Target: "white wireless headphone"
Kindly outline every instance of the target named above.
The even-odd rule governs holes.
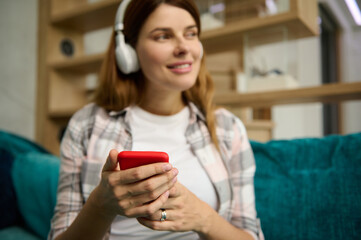
[[[137,55],[135,49],[129,44],[125,42],[125,38],[123,32],[124,26],[123,21],[124,23],[124,14],[131,0],[123,0],[120,4],[116,14],[114,30],[116,34],[115,43],[116,44],[115,51],[117,65],[120,70],[125,74],[129,74],[138,71],[140,67]],[[200,58],[204,57],[203,56],[203,47],[201,42],[199,42],[201,50],[200,54]]]
[[[123,0],[120,5],[117,11],[115,21],[115,25],[114,29],[116,33],[115,44],[116,44],[115,51],[117,66],[124,74],[128,74],[139,70],[139,63],[135,49],[130,45],[125,42],[125,38],[123,34],[124,24],[123,25],[124,15],[125,11],[131,0]]]

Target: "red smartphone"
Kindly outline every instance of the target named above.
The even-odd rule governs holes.
[[[162,162],[169,162],[169,158],[168,154],[164,152],[150,151],[123,151],[119,153],[117,158],[120,166],[120,169],[123,170],[153,163]]]

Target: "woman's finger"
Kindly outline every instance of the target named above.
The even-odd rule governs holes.
[[[102,172],[110,171],[119,170],[119,168],[117,160],[118,151],[114,149],[112,149],[109,153],[108,157],[103,167]]]
[[[172,198],[176,198],[182,196],[183,193],[184,195],[185,190],[186,190],[184,186],[178,182],[170,189],[170,196],[168,197]]]
[[[147,202],[152,201],[159,197],[159,196],[173,187],[177,180],[177,178],[175,175],[172,179],[168,181],[164,184],[154,189],[152,188],[154,187],[145,187],[143,190],[142,186],[137,186],[141,188],[140,190],[141,194],[134,197],[135,200],[138,200],[142,202]]]
[[[143,181],[132,184],[133,187],[134,185],[134,191],[135,191],[133,195],[136,195],[145,193],[149,193],[156,190],[156,189],[163,188],[168,188],[165,190],[169,190],[175,183],[177,179],[176,177],[178,174],[178,170],[174,167],[172,170],[166,173],[159,175],[154,176]]]
[[[121,197],[127,197],[140,195],[145,194],[149,194],[152,199],[158,197],[162,193],[171,188],[175,183],[178,170],[174,168],[171,171],[148,178],[140,180],[136,182],[127,184],[119,180],[119,175],[123,175],[122,171],[109,175],[109,184],[116,188],[117,186],[120,194],[116,194]],[[153,196],[157,194],[158,196]],[[123,187],[126,186],[126,189]]]
[[[174,185],[177,180],[176,176],[169,184],[164,184],[158,188],[138,195],[134,193],[135,192],[129,193],[133,190],[128,190],[123,196],[119,195],[119,206],[123,209],[125,209],[137,207],[151,202],[158,198],[164,193],[168,191],[169,193],[169,189]],[[122,192],[122,189],[118,190]],[[127,196],[124,195],[129,195]]]
[[[145,217],[149,220],[156,221],[160,221],[162,220],[160,219],[165,219],[162,221],[174,221],[178,217],[176,217],[178,213],[177,212],[176,210],[168,209],[160,209],[154,214],[148,217]],[[162,213],[165,216],[162,218]],[[179,219],[179,216],[178,218]]]
[[[155,220],[155,221],[144,217],[141,217],[137,218],[137,221],[144,226],[149,228],[153,230],[162,231],[176,231],[178,230],[174,221],[170,221],[164,220],[166,221]]]
[[[120,184],[125,184],[134,183],[151,177],[154,176],[166,173],[173,169],[170,163],[155,163],[154,164],[150,164],[143,166],[132,168],[125,170],[119,172],[118,179],[117,179]]]
[[[167,200],[169,196],[169,191],[166,191],[166,192],[162,194],[155,200],[149,203],[138,207],[130,208],[124,211],[125,215],[128,217],[143,217],[152,215],[156,213],[160,208]]]

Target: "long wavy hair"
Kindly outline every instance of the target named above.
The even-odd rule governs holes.
[[[115,110],[120,110],[133,104],[140,104],[144,95],[145,78],[141,70],[127,75],[122,73],[117,67],[115,53],[115,32],[113,31],[110,42],[99,76],[99,85],[95,93],[94,101],[98,105],[110,111]],[[167,4],[181,8],[189,12],[194,19],[198,28],[198,38],[201,31],[200,17],[196,4],[191,0],[134,0],[129,3],[124,16],[124,28],[123,32],[125,37],[126,42],[135,48],[141,28],[151,13],[161,4]],[[206,68],[204,57],[202,57],[199,73],[195,83],[191,88],[181,93],[185,102],[193,102],[199,108],[206,118],[206,122],[212,141],[218,149],[218,143],[216,135],[215,119],[214,112],[215,107],[213,102],[214,90],[213,82]]]

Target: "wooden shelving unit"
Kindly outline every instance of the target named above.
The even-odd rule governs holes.
[[[327,84],[314,87],[307,87],[287,90],[283,90],[254,93],[239,93],[233,92],[226,94],[219,94],[215,96],[215,100],[218,104],[230,106],[245,107],[253,107],[257,108],[262,107],[270,107],[276,105],[278,105],[308,103],[314,103],[318,102],[323,103],[328,103],[352,100],[361,100],[361,80],[360,82],[348,83]]]
[[[51,17],[51,24],[57,27],[70,29],[82,32],[88,32],[96,30],[110,26],[114,23],[114,19],[116,12],[121,0],[105,0],[89,4],[83,1],[77,6],[73,8],[70,7],[63,12],[61,8],[60,11],[53,10]]]
[[[117,8],[121,0],[104,0],[89,4],[86,0],[38,0],[39,11],[38,74],[36,137],[37,141],[53,153],[58,153],[59,142],[57,137],[59,130],[65,126],[70,116],[77,110],[87,103],[87,91],[85,87],[85,75],[91,73],[96,73],[99,69],[104,57],[104,53],[89,55],[85,55],[83,39],[85,33],[107,27],[112,26]],[[290,10],[285,13],[262,18],[234,21],[221,28],[203,32],[201,38],[204,47],[207,54],[219,53],[225,51],[240,49],[244,34],[254,31],[260,31],[279,26],[286,27],[292,38],[300,38],[318,35],[317,14],[317,0],[290,0]],[[336,100],[359,99],[358,92],[354,88],[359,88],[359,84],[349,88],[340,84],[340,88],[334,87],[336,91],[330,90],[329,86],[319,86],[312,96],[305,94],[313,89],[303,90],[291,90],[288,95],[286,90],[274,93],[254,94],[243,94],[232,93],[216,96],[216,103],[234,106],[264,106],[267,101],[276,104],[296,101],[300,102],[311,99],[316,100],[319,95],[321,99],[332,98]],[[75,51],[73,57],[67,57],[60,52],[59,45],[64,38],[70,39],[74,44]],[[273,124],[258,123],[269,128]],[[256,127],[258,124],[246,123],[251,127]],[[343,96],[339,97],[339,91],[343,90]],[[324,90],[329,94],[323,95]],[[268,41],[275,41],[273,38]]]
[[[317,8],[316,1],[311,0],[301,1],[290,0],[290,11],[283,13],[261,18],[253,18],[231,23],[222,28],[206,31],[201,35],[202,42],[206,50],[206,52],[210,54],[230,50],[238,49],[244,35],[246,33],[254,31],[258,31],[258,32],[267,30],[271,28],[286,27],[289,34],[289,39],[295,39],[319,35],[318,34],[318,26],[316,22],[317,14]],[[269,39],[269,43],[277,40]]]
[[[49,65],[50,68],[55,70],[56,71],[64,71],[77,73],[86,74],[98,71],[99,70],[101,65],[104,58],[104,54],[102,52],[101,54],[97,54],[82,56],[70,59],[63,60],[50,62]]]

